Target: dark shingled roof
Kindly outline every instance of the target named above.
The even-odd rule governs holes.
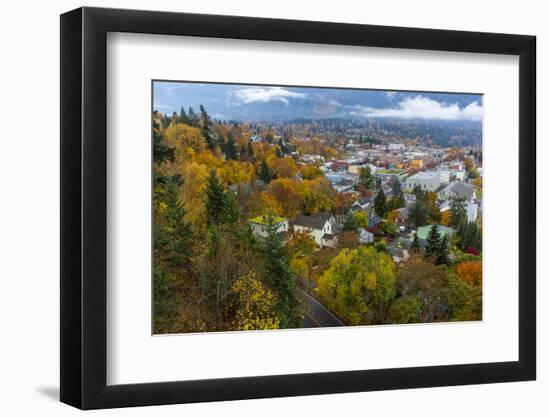
[[[292,224],[307,228],[321,230],[324,226],[326,222],[330,219],[331,215],[327,213],[318,213],[312,216],[308,216],[301,214],[297,215]]]

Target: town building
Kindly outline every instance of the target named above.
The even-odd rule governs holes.
[[[450,183],[442,189],[439,193],[439,198],[443,200],[449,200],[453,198],[463,198],[467,202],[474,202],[475,196],[475,188],[469,184],[459,181],[455,181]]]
[[[255,236],[264,237],[268,237],[268,231],[269,217],[271,216],[265,215],[261,215],[254,218],[248,220],[251,227],[252,231]],[[276,229],[277,233],[282,233],[286,235],[289,229],[289,224],[287,219],[282,217],[272,216],[272,221]]]
[[[441,176],[439,172],[429,171],[420,172],[411,176],[406,180],[405,184],[405,188],[407,191],[411,191],[416,187],[414,186],[418,186],[424,191],[435,191],[442,185]]]
[[[328,213],[317,213],[317,214],[309,216],[302,214],[297,215],[293,222],[293,228],[295,232],[304,232],[309,234],[319,246],[323,246],[323,240],[327,241],[331,237],[326,235],[333,235],[333,226],[335,223],[334,217]]]
[[[374,242],[374,234],[363,228],[359,228],[358,230],[359,236],[359,243],[362,244],[366,244]]]
[[[372,174],[375,176],[381,179],[392,179],[396,178],[397,179],[402,180],[407,177],[408,171],[409,170],[403,169],[378,169]]]
[[[425,244],[427,237],[430,232],[432,225],[426,225],[418,228],[416,233],[421,244]],[[454,230],[451,228],[442,225],[438,225],[437,229],[439,235],[441,239],[445,234],[449,238],[454,235]]]

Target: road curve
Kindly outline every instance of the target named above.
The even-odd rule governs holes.
[[[299,292],[301,300],[305,308],[305,314],[303,324],[303,328],[328,327],[335,327],[346,326],[343,322],[331,312],[314,297],[300,289]]]

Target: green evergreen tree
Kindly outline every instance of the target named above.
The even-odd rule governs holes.
[[[454,228],[458,229],[460,225],[464,225],[467,221],[467,215],[465,205],[465,199],[463,198],[453,197],[451,200],[450,211],[451,215],[449,225]]]
[[[189,122],[190,125],[196,127],[199,125],[199,121],[198,117],[195,112],[193,108],[190,106],[187,113]]]
[[[421,249],[417,233],[415,233],[410,249],[412,253],[419,253]]]
[[[214,152],[216,146],[215,141],[212,125],[214,125],[210,117],[202,104],[200,105],[201,123],[201,130],[209,149]]]
[[[184,107],[183,106],[180,108],[179,121],[181,123],[189,124],[189,120],[185,111]]]
[[[364,166],[366,167],[361,168],[359,173],[358,184],[363,187],[367,189],[372,190],[375,188],[376,182],[376,178],[372,175],[371,170],[369,166]]]
[[[175,156],[174,149],[168,146],[165,141],[164,136],[157,121],[153,118],[153,161],[155,164],[159,164],[165,161],[174,161]]]
[[[223,217],[226,209],[226,198],[224,188],[218,177],[215,169],[211,169],[207,183],[206,196],[206,203],[207,221],[209,225],[214,225],[219,224],[223,221]]]
[[[155,211],[153,233],[153,256],[154,260],[153,277],[154,333],[166,333],[172,331],[175,323],[177,302],[176,288],[182,272],[188,269],[193,251],[193,239],[191,227],[185,220],[185,210],[179,198],[179,187],[182,181],[175,177],[163,177],[157,176],[155,180],[154,197]],[[160,206],[164,207],[162,213],[158,210]]]
[[[374,202],[375,206],[375,213],[382,217],[386,214],[387,210],[387,202],[386,197],[384,191],[380,189],[376,197]]]
[[[265,182],[267,185],[271,180],[271,175],[269,167],[265,159],[261,161],[259,176],[261,180]]]
[[[236,160],[237,160],[237,150],[233,136],[230,131],[229,133],[228,131],[227,140],[225,143],[225,155],[227,159]]]
[[[413,187],[412,194],[415,195],[416,199],[415,201],[419,201],[424,202],[426,198],[426,192],[424,192],[420,186],[420,185],[417,184]]]
[[[233,224],[239,220],[240,215],[240,211],[237,204],[235,194],[231,191],[226,191],[224,197],[224,211],[222,217],[222,223]]]
[[[260,238],[259,247],[259,251],[263,258],[266,275],[266,283],[275,290],[278,296],[277,299],[276,308],[281,324],[281,328],[291,328],[300,327],[303,318],[298,301],[296,284],[290,268],[290,257],[279,233],[278,226],[274,221],[273,216],[269,215],[267,219],[266,237]]]
[[[392,200],[392,209],[396,209],[405,207],[406,204],[403,192],[401,190]]]
[[[435,259],[435,263],[438,265],[443,265],[443,264],[447,265],[449,262],[449,241],[446,234],[444,234],[442,238],[440,240],[436,250]]]
[[[394,198],[400,194],[402,194],[402,190],[401,183],[399,180],[400,179],[395,178],[392,183],[391,185],[392,191]]]
[[[250,160],[253,160],[254,156],[254,152],[252,144],[252,141],[249,140],[247,146],[247,155]]]
[[[460,246],[463,251],[468,251],[474,249],[478,253],[480,253],[482,248],[482,238],[481,231],[475,222],[469,222],[465,223],[461,229],[461,234],[459,238],[459,242]]]
[[[427,209],[425,204],[420,200],[418,200],[410,207],[408,217],[410,223],[415,226],[419,227],[426,224],[427,220]]]
[[[436,257],[437,253],[440,246],[440,236],[437,224],[433,224],[430,230],[426,239],[425,256],[429,258]]]
[[[353,214],[354,213],[349,213],[344,220],[343,224],[342,225],[344,231],[357,231],[359,227],[359,225],[356,218]]]

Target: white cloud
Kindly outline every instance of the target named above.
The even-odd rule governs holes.
[[[368,117],[390,117],[410,119],[413,118],[430,119],[447,120],[481,120],[483,112],[482,106],[475,100],[462,109],[457,103],[451,104],[441,102],[419,95],[418,96],[407,98],[400,102],[396,108],[383,108],[379,109],[369,107],[355,106],[355,110],[351,114]]]
[[[290,91],[280,87],[271,87],[267,88],[251,87],[252,88],[239,89],[231,94],[243,103],[262,102],[266,103],[273,101],[278,101],[288,105],[289,103],[289,98],[306,98],[307,94]]]
[[[398,93],[393,91],[389,91],[385,93],[386,97],[390,99],[393,99],[397,94]]]

